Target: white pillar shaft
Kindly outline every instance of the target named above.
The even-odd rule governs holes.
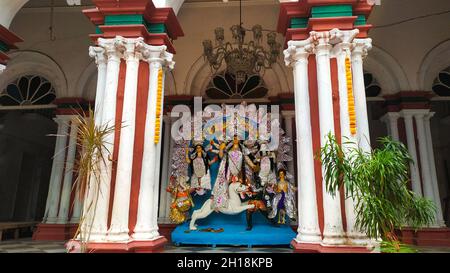
[[[167,208],[167,200],[169,197],[168,193],[165,191],[168,186],[169,170],[169,166],[171,162],[171,154],[169,153],[171,137],[170,133],[171,133],[171,121],[170,117],[166,115],[164,118],[165,127],[164,128],[164,137],[163,158],[161,158],[163,166],[162,165],[161,182],[160,195],[159,218],[168,218],[169,214],[166,214]]]
[[[91,209],[93,220],[90,235],[90,241],[104,241],[107,233],[107,227],[109,211],[110,191],[111,182],[112,162],[106,158],[106,162],[99,162],[99,181],[94,177],[91,176],[92,187],[90,192],[92,195],[89,199],[89,204],[87,204],[87,208]],[[117,48],[113,45],[109,45],[101,44],[107,47],[107,57],[108,55],[106,78],[105,88],[102,107],[106,111],[101,111],[101,122],[103,127],[106,126],[110,127],[115,125],[116,109],[116,100],[120,68],[120,55]],[[110,154],[111,159],[114,146],[114,132],[104,138],[105,145],[104,153],[106,157]]]
[[[410,170],[412,185],[412,189],[418,196],[422,196],[422,191],[420,179],[419,175],[417,155],[416,149],[414,129],[412,116],[408,114],[404,116],[405,126],[406,131],[407,141],[408,150],[410,154],[413,161],[413,162],[410,163]]]
[[[340,115],[341,139],[343,150],[347,153],[351,152],[352,146],[356,146],[357,140],[356,135],[352,135],[350,125],[348,91],[346,69],[346,62],[347,54],[344,49],[351,46],[342,44],[343,47],[337,56],[338,78],[339,83]],[[356,213],[355,209],[356,201],[347,192],[345,201],[346,223],[346,230],[348,238],[352,244],[367,244],[367,236],[356,228]],[[354,142],[354,145],[350,144]]]
[[[71,124],[70,131],[70,135],[66,161],[63,186],[61,196],[59,211],[57,221],[58,224],[66,224],[68,220],[70,205],[70,199],[72,190],[73,170],[74,165],[75,161],[77,140],[78,125],[74,119],[72,119]]]
[[[321,147],[323,147],[326,143],[328,138],[328,134],[335,134],[334,122],[331,77],[330,62],[330,52],[331,46],[326,42],[323,43],[320,41],[317,47],[316,57],[317,63],[317,72],[318,92]],[[323,179],[322,183],[324,216],[324,222],[323,243],[331,245],[344,244],[342,219],[341,214],[340,193],[338,190],[333,197],[326,189],[325,174],[325,169],[322,165],[322,171]]]
[[[108,235],[108,240],[113,241],[125,241],[129,239],[129,228],[128,230],[132,171],[135,130],[136,107],[138,78],[139,62],[139,58],[135,56],[133,44],[131,51],[126,53],[126,74],[124,96],[122,116],[122,127],[120,133],[120,141],[119,149],[115,187],[113,208],[112,212],[111,225]]]
[[[57,164],[56,159],[55,161],[53,156],[52,170],[51,173],[48,192],[46,203],[46,208],[45,210],[43,222],[45,223],[47,220],[48,214],[50,210],[52,196],[54,193],[55,176],[56,174]],[[58,150],[61,145],[60,143],[62,139],[58,137],[56,137],[55,145],[54,156],[56,155]],[[57,131],[57,135],[61,134],[62,127],[62,123],[56,118],[54,119],[58,126]]]
[[[295,109],[296,127],[297,149],[297,158],[298,180],[299,187],[298,194],[299,223],[298,227],[296,241],[303,242],[317,243],[321,241],[321,237],[318,219],[318,212],[316,194],[313,150],[311,121],[310,110],[309,85],[308,78],[308,59],[309,54],[305,52],[300,52],[298,59],[294,64],[294,83]],[[301,51],[302,49],[296,49]]]
[[[434,193],[432,185],[430,169],[428,155],[426,139],[425,127],[423,119],[424,119],[424,115],[420,114],[415,116],[417,131],[418,140],[420,156],[421,170],[422,178],[422,182],[424,193],[424,197],[430,200],[434,200]]]
[[[155,239],[159,236],[155,232],[154,228],[157,223],[157,218],[153,211],[158,209],[154,205],[155,203],[153,191],[157,188],[154,184],[158,184],[157,177],[155,177],[156,171],[156,162],[157,146],[154,142],[155,136],[155,126],[156,108],[158,79],[158,75],[161,65],[158,61],[152,61],[149,63],[150,69],[149,91],[146,117],[145,132],[145,137],[141,176],[141,180],[138,204],[138,209],[137,222],[134,231],[133,238],[138,239]]]
[[[93,173],[90,177],[90,181],[85,193],[84,200],[82,205],[78,197],[75,200],[74,213],[71,220],[71,223],[79,222],[81,225],[81,236],[83,240],[91,230],[93,223],[96,203],[93,203],[94,200],[99,201],[96,197],[99,190],[97,180]],[[107,57],[104,48],[98,47],[89,47],[89,53],[90,57],[95,58],[98,70],[97,84],[95,102],[94,122],[96,127],[102,126],[103,107],[106,87],[107,63]],[[82,154],[84,154],[85,147],[82,147]],[[77,185],[77,189],[80,189],[80,185]]]
[[[366,99],[364,79],[363,64],[362,56],[361,52],[353,51],[352,58],[353,85],[355,104],[356,123],[359,145],[364,151],[369,152],[371,151],[369,126],[367,110],[367,104]]]
[[[435,161],[433,143],[431,131],[430,120],[431,116],[427,116],[425,119],[425,127],[427,143],[428,159],[430,163],[431,176],[434,196],[434,201],[437,207],[436,214],[436,221],[439,226],[445,226],[445,223],[443,217],[441,200],[439,191],[439,187],[437,177]]]
[[[57,219],[58,212],[58,208],[60,197],[61,186],[64,173],[64,165],[66,152],[66,148],[68,128],[68,124],[66,119],[61,116],[57,117],[59,126],[57,140],[53,162],[52,177],[51,189],[49,191],[49,207],[48,214],[46,220],[47,223],[56,223]]]

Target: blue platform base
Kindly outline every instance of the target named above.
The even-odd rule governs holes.
[[[201,225],[199,222],[198,230],[194,231],[184,232],[189,230],[189,223],[184,223],[175,229],[172,234],[172,242],[176,245],[206,245],[214,247],[217,246],[245,246],[250,247],[254,246],[285,245],[290,245],[291,241],[297,236],[290,226],[284,225],[277,227],[267,224],[254,224],[252,231],[246,231],[246,227],[245,224],[230,223],[231,224],[223,224]],[[218,233],[198,231],[205,228],[212,228],[216,229],[223,228],[225,231]]]

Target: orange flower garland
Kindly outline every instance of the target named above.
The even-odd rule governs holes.
[[[347,88],[348,104],[348,108],[350,127],[350,131],[352,135],[356,135],[356,119],[355,106],[353,92],[353,87],[352,76],[350,59],[347,57],[345,61],[346,71]]]
[[[163,82],[163,71],[161,68],[158,73],[158,77],[157,96],[156,112],[155,127],[155,131],[154,144],[158,144],[160,140],[161,124],[161,120],[162,102]]]

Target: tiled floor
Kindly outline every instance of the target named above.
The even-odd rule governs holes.
[[[0,242],[0,253],[65,253],[64,242],[58,241],[51,241],[47,242],[39,241],[33,241],[30,239],[23,239],[19,240],[9,240]],[[217,248],[206,247],[190,246],[176,247],[168,244],[164,252],[167,253],[292,253],[292,249],[288,248],[270,248],[256,247],[252,248],[240,247],[215,247]],[[422,247],[418,249],[420,253],[450,253],[450,248],[441,248],[437,247],[431,248],[424,248]]]

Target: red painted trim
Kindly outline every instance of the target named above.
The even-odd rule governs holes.
[[[337,28],[343,30],[349,30],[354,28],[354,22],[356,21],[357,17],[358,16],[352,16],[350,17],[338,17],[316,18],[310,18],[308,22],[308,30],[319,31],[328,31],[334,28]]]
[[[149,87],[149,75],[150,75],[148,63],[141,61],[139,67],[137,91],[136,114],[135,139],[133,153],[132,182],[131,180],[132,185],[130,195],[129,224],[129,229],[130,233],[133,231],[137,221],[138,205],[140,187],[142,166],[144,144],[145,140],[145,128]]]
[[[7,45],[12,49],[17,49],[17,47],[15,45],[16,43],[23,42],[23,40],[5,27],[0,24],[0,41],[1,41]]]
[[[373,26],[369,24],[364,26],[353,26],[357,16],[349,17],[321,18],[310,18],[308,24],[308,28],[298,29],[289,29],[291,18],[300,17],[310,17],[311,7],[316,6],[344,4],[351,4],[355,15],[363,15],[368,18],[373,8],[373,6],[364,1],[354,0],[303,0],[289,3],[282,3],[281,2],[277,27],[277,31],[285,36],[285,47],[288,40],[302,40],[308,38],[310,30],[323,31],[330,30],[334,28],[345,29],[359,28],[360,32],[357,37],[360,38],[364,38],[368,36],[368,32],[371,28]]]
[[[108,226],[110,225],[114,199],[115,186],[117,170],[117,164],[120,142],[120,136],[122,124],[123,102],[124,98],[124,94],[126,73],[126,60],[121,60],[119,73],[117,94],[116,97],[116,108],[114,140],[114,144],[112,156],[113,161],[112,166],[111,184],[110,191],[109,213],[108,222]]]
[[[310,55],[309,58],[308,70],[309,84],[310,108],[313,148],[314,158],[319,151],[320,153],[320,126],[319,117],[317,76],[316,59],[315,55]],[[319,224],[321,232],[323,234],[324,222],[323,197],[322,188],[322,178],[321,165],[320,160],[315,158],[314,163],[314,167],[316,190],[316,194],[318,213]]]
[[[172,8],[161,8],[149,7],[154,4],[150,4],[147,8],[144,14],[144,18],[147,22],[152,23],[162,23],[166,26],[169,36],[173,39],[184,36],[184,33],[179,22],[175,13]]]
[[[396,232],[401,240],[403,242],[407,244],[422,246],[435,247],[450,247],[450,228],[426,228],[420,229],[416,231],[411,228],[404,228]]]
[[[155,253],[164,251],[164,246],[167,242],[167,238],[162,237],[158,239],[153,241],[133,241],[122,243],[111,243],[107,242],[97,243],[87,243],[86,249],[88,253]],[[79,241],[75,240],[71,240],[66,244],[66,248],[69,245],[76,246],[76,248],[81,249],[81,245]],[[69,253],[77,253],[75,249],[73,248],[69,250]]]
[[[319,244],[315,244],[299,243],[294,240],[290,243],[294,250],[294,253],[371,253],[373,249],[368,249],[367,247],[361,246],[343,245],[345,246],[323,246]]]
[[[74,237],[78,224],[47,224],[41,223],[37,225],[36,231],[33,233],[32,240],[35,241],[61,241],[70,239]]]

